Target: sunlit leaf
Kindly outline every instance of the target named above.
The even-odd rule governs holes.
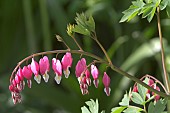
[[[121,107],[115,107],[111,109],[111,113],[120,113],[127,107],[123,106]]]
[[[124,106],[128,106],[129,104],[130,99],[127,93],[126,93],[123,98],[121,102],[119,102],[119,105]]]

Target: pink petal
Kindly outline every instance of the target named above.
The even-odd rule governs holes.
[[[91,73],[94,79],[98,79],[99,72],[96,66],[92,64],[91,67]]]
[[[63,70],[65,70],[69,67],[71,67],[73,59],[71,55],[72,54],[67,52],[63,57],[61,63],[62,61]]]
[[[26,66],[24,66],[22,70],[23,75],[26,79],[30,80],[32,76],[32,72],[30,68],[30,65]]]
[[[86,62],[85,58],[81,58],[83,59],[79,60],[76,66],[76,70],[75,68],[76,72],[75,70],[76,76],[76,77],[80,77],[83,71],[87,68],[86,63]]]
[[[108,73],[104,72],[104,75],[102,80],[105,87],[109,87],[110,83],[110,77],[106,74]]]
[[[60,77],[62,74],[62,66],[60,60],[58,60],[55,58],[53,58],[52,61],[52,67],[55,73],[57,73]]]
[[[34,74],[34,75],[38,75],[39,73],[39,66],[37,62],[32,58],[31,67],[31,69]]]

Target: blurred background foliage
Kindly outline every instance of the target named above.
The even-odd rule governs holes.
[[[74,55],[74,61],[69,79],[63,78],[61,84],[57,85],[53,79],[55,75],[51,70],[50,75],[50,80],[47,84],[43,82],[39,85],[33,81],[33,85],[31,89],[26,88],[22,93],[23,98],[23,102],[17,105],[13,105],[10,92],[8,91],[9,79],[13,69],[20,60],[34,53],[47,50],[62,49],[66,49],[62,43],[57,42],[54,34],[60,34],[72,49],[77,49],[73,41],[66,33],[66,27],[68,23],[74,23],[74,19],[77,13],[85,12],[92,14],[96,23],[96,31],[99,39],[108,52],[112,60],[115,65],[132,74],[139,78],[146,74],[153,75],[162,81],[162,71],[160,56],[160,49],[157,29],[156,16],[150,24],[145,20],[137,17],[128,23],[118,23],[122,15],[121,12],[128,8],[131,3],[131,0],[0,0],[0,50],[1,48],[0,57],[0,113],[80,113],[81,111],[80,107],[84,105],[84,102],[91,98],[94,99],[98,98],[101,110],[104,109],[108,112],[110,112],[111,108],[118,105],[119,100],[121,99],[126,90],[133,86],[133,82],[119,74],[114,72],[109,69],[107,71],[111,78],[111,96],[107,97],[103,91],[103,86],[101,80],[103,72],[106,71],[106,67],[103,65],[98,65],[100,70],[100,81],[99,88],[95,90],[94,86],[89,87],[90,94],[83,96],[80,91],[79,86],[74,73],[74,68],[79,57],[78,55]],[[168,19],[164,10],[161,14],[161,20],[166,52],[166,59],[169,73],[170,71],[170,55],[168,42],[170,41],[170,19]],[[103,57],[103,54],[96,43],[91,40],[90,38],[77,35],[77,40],[86,51],[92,52],[97,55]],[[88,58],[88,64],[93,59]],[[58,55],[60,59],[62,56]],[[49,56],[54,57],[55,55]]]

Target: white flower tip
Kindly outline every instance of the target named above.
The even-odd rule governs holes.
[[[54,78],[57,84],[60,84],[61,80],[62,77],[60,75],[59,77],[57,73],[55,77],[56,78]]]
[[[99,81],[100,80],[96,79],[92,81],[94,82],[93,83],[96,88],[98,88]]]
[[[78,78],[79,85],[81,83],[82,77],[81,76],[79,77]]]
[[[104,91],[108,97],[109,95],[110,97],[111,88],[109,87],[105,88],[104,87]]]
[[[39,85],[41,82],[41,76],[40,75],[36,75],[35,77],[34,75],[34,79]]]
[[[47,83],[49,79],[49,77],[48,73],[45,73],[43,76],[44,81]]]
[[[70,73],[69,69],[68,69],[64,71],[65,78],[68,78],[70,74]]]
[[[32,81],[31,80],[27,80],[28,87],[31,88],[32,85]]]

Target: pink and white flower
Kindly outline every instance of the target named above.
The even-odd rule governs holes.
[[[50,66],[49,61],[47,56],[45,56],[39,60],[39,62],[40,74],[42,75],[45,82],[48,82],[49,77],[48,73],[50,69]]]
[[[65,77],[68,78],[70,74],[69,68],[72,66],[73,58],[72,59],[71,53],[69,53],[67,52],[63,57],[61,62],[62,64],[62,69],[63,67]]]
[[[94,84],[97,89],[99,81],[98,79],[99,73],[99,72],[96,66],[92,64],[91,67],[91,73],[93,77],[94,80],[93,81]]]
[[[31,68],[31,69],[35,76],[34,77],[34,78],[39,85],[41,81],[41,76],[39,74],[39,65],[32,57]]]
[[[110,78],[105,71],[104,74],[102,81],[104,85],[105,86],[104,91],[108,97],[109,96],[110,96],[111,87],[110,89],[109,85],[110,87]]]
[[[56,75],[55,78],[56,83],[59,84],[60,84],[62,77],[62,66],[60,60],[59,60],[55,58],[53,58],[52,61],[52,67]]]
[[[28,87],[31,88],[32,82],[31,80],[32,76],[31,65],[27,65],[29,66],[24,66],[22,70],[23,75],[27,80]]]

